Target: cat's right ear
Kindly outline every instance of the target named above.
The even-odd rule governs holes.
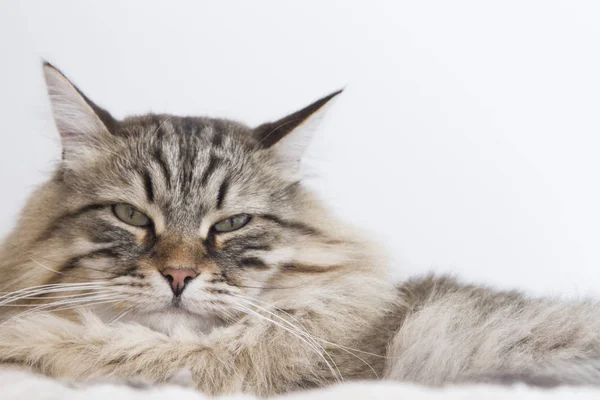
[[[102,148],[103,143],[110,139],[115,128],[116,122],[108,112],[99,107],[90,100],[61,72],[49,63],[44,62],[43,70],[52,110],[54,120],[61,137],[63,148],[63,160],[68,161],[74,161],[78,159],[88,159],[92,154]]]

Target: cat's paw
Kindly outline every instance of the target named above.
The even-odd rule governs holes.
[[[192,371],[186,368],[187,369],[181,369],[172,375],[167,381],[168,384],[180,386],[185,387],[194,387],[194,383]]]

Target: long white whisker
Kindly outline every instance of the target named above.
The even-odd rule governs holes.
[[[40,285],[36,286],[23,288],[12,292],[6,292],[8,295],[15,294],[31,290],[44,288],[59,287],[65,287],[88,286],[99,286],[108,284],[110,282],[84,282],[80,283],[73,283],[51,284]]]
[[[93,306],[112,303],[118,303],[124,301],[121,299],[114,299],[112,300],[98,301],[94,303],[90,304],[86,304],[86,306]],[[72,305],[60,308],[50,310],[50,312],[54,312],[61,311],[76,309],[82,305],[80,304],[74,304],[76,305]],[[38,310],[32,310],[31,313],[39,312],[38,311]],[[0,326],[2,325],[1,323]]]
[[[56,302],[48,304],[40,305],[30,310],[25,311],[15,315],[0,323],[0,327],[15,319],[34,313],[51,308],[63,305],[67,305],[73,308],[78,307],[82,305],[91,306],[96,304],[89,304],[87,303],[101,301],[107,299],[106,302],[119,302],[128,297],[126,296],[118,297],[98,296],[101,298],[78,299],[78,301],[60,302]],[[54,309],[53,311],[59,311],[64,309]]]
[[[68,299],[56,301],[39,305],[33,305],[33,307],[38,306],[42,306],[50,308],[53,307],[72,304],[85,304],[95,300],[114,299],[118,298],[119,299],[126,298],[126,296],[116,296],[113,294],[101,294],[97,295],[95,294],[90,296],[82,298]]]
[[[90,292],[86,293],[83,293],[68,295],[44,296],[46,295],[34,295],[23,297],[29,300],[43,300],[50,299],[71,298],[89,296]],[[104,293],[102,292],[111,293],[117,293],[106,289],[99,289],[93,292],[96,293]],[[54,293],[52,292],[44,292],[47,293]]]
[[[35,289],[27,291],[17,292],[12,292],[5,295],[0,298],[7,298],[19,296],[35,295],[37,293],[49,293],[61,291],[71,291],[94,290],[104,290],[113,287],[105,285],[99,286],[83,286],[61,287],[52,287]]]
[[[327,352],[317,341],[325,343],[344,351],[358,359],[366,365],[373,372],[377,379],[379,379],[379,375],[369,363],[361,357],[355,354],[353,351],[383,358],[390,358],[387,357],[347,347],[328,341],[310,333],[305,330],[304,331],[295,326],[285,319],[278,315],[252,303],[254,301],[258,301],[269,306],[269,303],[264,302],[244,296],[234,294],[230,294],[234,297],[237,297],[243,300],[255,307],[264,311],[285,322],[296,329],[307,337],[314,341],[323,351]],[[292,316],[289,313],[281,311],[299,323],[299,325],[306,329],[298,320],[298,319]]]
[[[10,303],[24,299],[28,299],[32,297],[36,297],[52,293],[68,292],[79,291],[85,291],[93,293],[106,292],[112,292],[109,287],[103,286],[105,287],[92,287],[60,288],[42,289],[20,294],[16,296],[6,296],[0,299],[2,299],[0,302],[0,307]]]
[[[64,273],[53,269],[39,262],[29,255],[27,257],[33,262],[37,265],[45,269],[58,274],[63,275],[64,275]]]
[[[395,357],[383,356],[379,354],[364,351],[359,349],[355,349],[335,343],[311,334],[314,339],[333,346],[338,347],[342,349],[354,351],[363,354],[386,359],[399,358]],[[236,294],[230,293],[231,296],[240,298],[263,304],[267,306],[272,306],[272,304],[249,297]],[[301,326],[303,326],[301,322],[297,318],[286,312],[280,309],[276,310],[284,314],[285,314],[295,321]]]
[[[105,285],[110,283],[108,282],[100,281],[98,282],[86,282],[66,283],[50,284],[42,285],[27,287],[17,290],[9,292],[1,292],[4,293],[16,293],[28,290],[57,287],[61,287],[84,286],[100,286]]]
[[[237,306],[243,311],[247,313],[251,313],[256,316],[265,320],[287,331],[308,345],[319,357],[323,359],[335,379],[339,382],[343,381],[343,377],[339,374],[339,370],[334,369],[331,364],[315,345],[316,344],[312,343],[296,331],[289,328],[279,323],[274,321],[255,311],[247,307],[238,304]]]
[[[116,323],[117,322],[131,312],[133,310],[126,310],[120,313],[114,318],[110,321],[110,324]]]
[[[240,298],[252,302],[256,302],[262,304],[263,304],[268,307],[272,307],[273,305],[267,302],[263,301],[250,297],[237,294],[230,293],[231,296]],[[290,314],[289,313],[277,308],[276,310],[288,316],[293,320],[298,323],[301,327],[306,328],[299,319],[295,317]]]
[[[302,327],[305,329],[301,329],[282,317],[268,310],[257,305],[250,301],[242,299],[244,301],[248,304],[261,310],[277,318],[287,324],[289,327],[305,337],[308,340],[312,343],[324,353],[325,353],[330,360],[334,365],[339,374],[339,370],[331,355],[327,351],[321,344],[317,342],[313,336],[306,331],[306,327]]]
[[[0,307],[15,306],[29,306],[26,304],[16,304],[18,305],[10,304],[21,300],[41,300],[64,299],[71,299],[84,298],[88,297],[92,295],[116,295],[120,293],[105,289],[104,290],[100,290],[84,293],[75,294],[71,295],[57,296],[37,296],[33,297],[29,296],[22,296],[18,298],[10,299],[6,301],[0,302]],[[36,305],[35,303],[31,305]]]

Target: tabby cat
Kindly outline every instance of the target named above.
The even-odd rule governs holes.
[[[54,117],[63,145],[62,160],[50,180],[37,189],[26,204],[18,224],[0,249],[1,286],[0,362],[57,377],[86,381],[92,379],[143,379],[149,382],[167,382],[187,370],[198,389],[211,394],[242,392],[267,395],[327,385],[344,380],[389,379],[434,385],[478,381],[510,382],[515,380],[538,384],[596,384],[600,382],[600,314],[596,303],[531,299],[519,294],[460,284],[452,278],[427,276],[394,285],[388,276],[378,249],[349,227],[337,221],[302,183],[298,170],[304,149],[336,92],[280,120],[252,128],[229,120],[152,114],[117,120],[90,100],[54,67],[46,63],[43,68]]]

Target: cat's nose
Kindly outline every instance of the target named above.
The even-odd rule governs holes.
[[[197,276],[197,273],[191,269],[187,268],[167,268],[161,271],[162,275],[167,279],[175,296],[180,296],[188,283]]]

